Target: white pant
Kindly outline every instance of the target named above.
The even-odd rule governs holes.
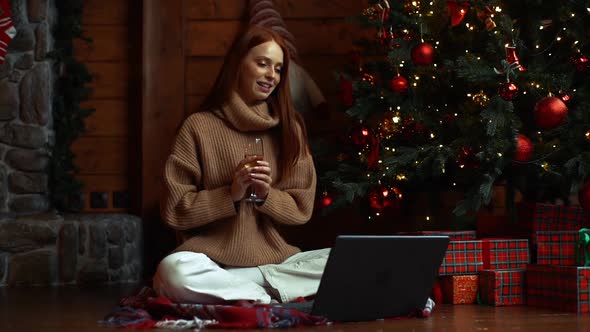
[[[282,302],[288,302],[300,297],[304,297],[316,294],[319,284],[329,254],[330,248],[310,251],[301,252],[290,257],[280,264],[270,264],[256,267],[246,268],[221,267],[204,254],[184,251],[174,253],[166,257],[160,262],[153,280],[154,289],[159,295],[164,296],[178,303],[220,304],[232,300],[251,300],[266,304],[271,302],[271,294]]]

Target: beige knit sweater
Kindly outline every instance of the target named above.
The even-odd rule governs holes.
[[[275,227],[276,224],[298,225],[307,222],[312,214],[316,182],[316,175],[312,158],[308,153],[297,162],[288,178],[279,178],[277,160],[280,143],[269,130],[278,124],[278,118],[272,114],[265,102],[249,108],[235,93],[225,107],[215,112],[198,112],[187,118],[177,136],[164,170],[164,189],[160,206],[162,218],[171,228],[182,232],[186,240],[174,251],[191,251],[203,253],[222,265],[237,266],[255,266],[280,262],[301,250],[286,243]],[[264,157],[271,165],[273,182],[265,202],[259,205],[243,201],[235,205],[229,193],[235,169],[244,156],[244,145],[254,137],[262,137],[264,142]]]

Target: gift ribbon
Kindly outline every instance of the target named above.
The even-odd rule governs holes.
[[[589,250],[590,244],[590,229],[583,228],[579,230],[579,235],[576,253],[576,260],[578,265],[583,266],[590,266],[590,254]],[[580,252],[583,251],[583,259]]]

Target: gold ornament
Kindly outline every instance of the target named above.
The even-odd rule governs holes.
[[[378,128],[379,136],[384,139],[389,139],[395,134],[399,133],[401,130],[401,117],[399,112],[393,112],[389,111],[384,114],[382,119],[379,123]]]
[[[483,90],[479,90],[481,91],[473,95],[472,100],[478,105],[482,107],[482,108],[487,106],[489,101],[489,97],[487,96]]]
[[[409,13],[407,14],[415,13],[419,13],[421,5],[420,1],[416,0],[413,1],[409,0],[411,1],[406,1],[403,7],[404,12]]]

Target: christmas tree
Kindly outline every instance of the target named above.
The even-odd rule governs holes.
[[[525,199],[536,201],[568,200],[572,193],[579,193],[582,206],[590,207],[589,191],[590,153],[590,72],[588,32],[590,5],[587,1],[571,0],[558,2],[534,0],[488,1],[439,0],[435,1],[374,1],[353,20],[367,37],[357,42],[359,46],[349,65],[339,75],[343,110],[355,121],[328,150],[323,142],[316,147],[320,178],[320,203],[325,207],[336,208],[354,201],[365,201],[371,215],[378,215],[385,210],[398,207],[406,194],[415,191],[459,191],[465,194],[453,212],[458,215],[478,210],[489,203],[494,185],[503,182],[521,192]]]

